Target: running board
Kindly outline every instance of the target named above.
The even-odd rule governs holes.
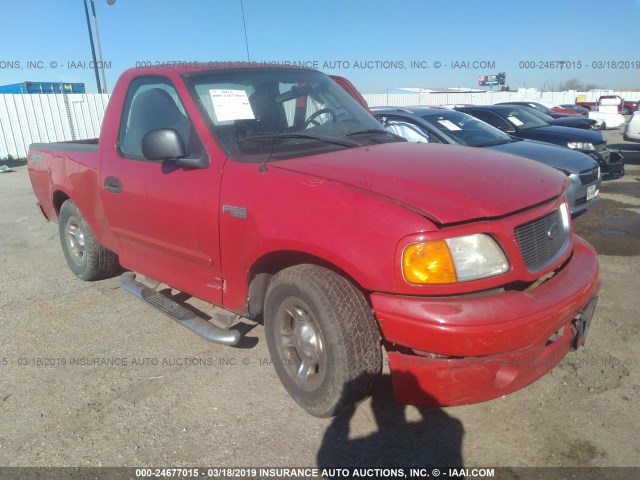
[[[235,345],[241,340],[241,333],[236,330],[223,329],[198,316],[190,310],[161,294],[149,288],[137,281],[135,273],[131,272],[124,272],[120,278],[120,283],[122,288],[133,295],[143,300],[152,306],[176,321],[207,340],[217,343],[227,345]]]

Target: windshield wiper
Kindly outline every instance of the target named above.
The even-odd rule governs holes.
[[[291,132],[287,133],[279,133],[251,136],[238,140],[238,143],[246,143],[254,141],[258,142],[261,141],[273,141],[277,139],[297,138],[302,139],[307,139],[319,141],[326,143],[349,147],[358,147],[362,145],[357,142],[349,140],[337,139],[301,133],[296,133]]]
[[[383,129],[366,129],[364,130],[356,131],[348,133],[344,135],[346,137],[358,135],[371,134],[385,134],[403,141],[407,141],[404,137],[395,134]]]
[[[484,147],[495,146],[513,142],[513,140],[507,139],[502,139],[504,140],[500,140],[482,143],[474,145],[476,147]]]

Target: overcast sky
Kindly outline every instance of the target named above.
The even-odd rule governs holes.
[[[243,0],[250,60],[302,62],[325,72],[348,76],[363,93],[376,93],[400,87],[478,87],[478,75],[506,72],[509,87],[555,87],[570,79],[616,89],[640,88],[640,58],[637,29],[640,24],[640,0],[543,0],[447,0],[365,1]],[[245,61],[247,56],[240,0],[118,0],[110,7],[105,0],[95,0],[108,88],[112,87],[121,72],[142,62]],[[85,82],[89,92],[96,92],[83,0],[0,0],[0,85],[25,81]],[[568,62],[562,70],[558,61]]]

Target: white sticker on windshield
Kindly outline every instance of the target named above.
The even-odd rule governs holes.
[[[210,89],[209,91],[217,121],[227,121],[236,120],[255,119],[255,117],[245,90],[223,89]]]
[[[510,122],[516,126],[520,126],[523,125],[523,122],[517,118],[513,116],[508,116],[507,118]]]
[[[446,128],[450,131],[463,130],[455,124],[449,120],[438,120],[439,125],[440,124]]]

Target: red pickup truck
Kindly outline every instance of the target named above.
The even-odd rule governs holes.
[[[312,415],[329,416],[367,395],[382,369],[384,348],[398,401],[415,404],[460,405],[491,399],[524,387],[552,368],[572,348],[582,345],[594,311],[599,285],[597,255],[590,245],[573,233],[565,194],[566,176],[538,163],[503,154],[459,147],[407,143],[386,132],[358,102],[326,75],[312,70],[274,67],[222,68],[187,67],[176,69],[127,70],[119,79],[107,108],[99,140],[32,145],[28,157],[29,174],[41,211],[47,219],[58,222],[62,249],[72,272],[83,281],[112,276],[120,266],[129,270],[121,275],[122,287],[209,340],[234,346],[242,337],[232,322],[242,317],[264,322],[265,334],[276,371],[289,394]],[[199,317],[169,294],[137,280],[134,271],[215,305],[212,320]]]
[[[619,100],[618,108],[618,112],[624,115],[632,114],[639,109],[640,102],[634,101],[626,101],[621,97],[617,95],[605,95],[599,97],[598,101],[594,102],[576,102],[576,105],[586,108],[590,110],[597,110],[599,106],[603,100]]]

